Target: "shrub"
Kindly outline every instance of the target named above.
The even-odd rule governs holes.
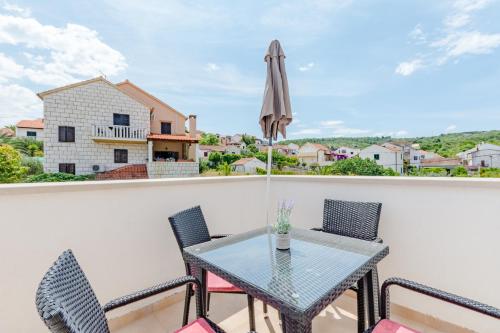
[[[493,178],[500,178],[500,168],[482,168],[480,171],[480,177]]]
[[[199,173],[201,174],[209,170],[210,169],[209,162],[210,161],[204,160],[200,160],[199,163]]]
[[[27,168],[27,174],[30,175],[35,175],[43,173],[43,165],[39,158],[33,157],[28,157],[26,156],[22,158],[22,165]]]
[[[231,166],[227,163],[225,162],[219,166],[219,173],[222,175],[227,176],[231,175]]]
[[[21,181],[27,172],[28,168],[27,168],[22,165],[22,161],[20,153],[12,147],[8,145],[0,145],[0,183],[13,183]]]
[[[34,175],[27,178],[27,182],[31,183],[40,182],[60,182],[79,181],[83,181],[95,179],[95,175],[76,175],[64,173],[42,173],[44,174]]]
[[[221,162],[222,160],[222,154],[219,152],[210,152],[208,159],[212,168],[217,168]]]
[[[463,166],[459,166],[455,168],[451,171],[451,176],[456,177],[467,177],[468,175],[467,169]]]

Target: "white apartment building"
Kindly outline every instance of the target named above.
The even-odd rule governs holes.
[[[359,157],[363,159],[367,159],[374,160],[377,164],[382,166],[385,168],[390,168],[400,174],[403,174],[403,152],[401,148],[398,149],[393,147],[385,147],[378,145],[372,145],[368,147],[363,149],[359,153]]]
[[[18,137],[25,137],[30,138],[36,140],[43,140],[44,123],[44,119],[35,119],[33,120],[23,120],[19,121],[16,125],[16,129],[15,136]]]
[[[185,134],[185,123],[188,118],[165,103],[128,81],[114,84],[101,77],[46,91],[38,94],[44,103],[44,151],[45,157],[44,168],[45,172],[63,172],[77,174],[86,174],[106,172],[129,165],[147,165],[149,177],[190,176],[198,175],[196,123],[196,116],[189,116],[189,134]]]

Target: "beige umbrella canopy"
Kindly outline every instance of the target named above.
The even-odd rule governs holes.
[[[269,46],[268,50],[264,59],[267,64],[267,77],[264,94],[263,104],[259,120],[263,133],[264,138],[277,140],[278,131],[286,139],[286,126],[292,122],[292,114],[291,110],[289,92],[284,60],[285,55],[278,40],[273,40]]]
[[[269,211],[270,199],[270,182],[272,151],[272,139],[277,140],[278,132],[286,139],[286,126],[292,122],[292,116],[287,78],[284,63],[285,55],[278,40],[273,40],[269,46],[268,50],[264,59],[267,64],[267,77],[264,94],[263,104],[259,120],[263,133],[264,138],[269,139],[268,155],[267,160],[267,171],[265,200],[266,204],[266,220],[269,233],[270,231]]]

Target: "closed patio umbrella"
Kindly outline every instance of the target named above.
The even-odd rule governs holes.
[[[266,193],[266,219],[268,227],[269,225],[269,207],[270,185],[270,179],[272,160],[272,141],[277,139],[279,132],[286,139],[286,126],[292,122],[292,116],[287,78],[284,64],[285,55],[281,46],[278,40],[273,40],[270,45],[264,59],[267,64],[267,76],[261,113],[259,119],[260,126],[261,126],[264,138],[269,139],[267,166]]]

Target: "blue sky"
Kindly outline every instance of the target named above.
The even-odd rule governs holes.
[[[200,130],[227,134],[243,132],[259,135],[258,116],[260,112],[266,69],[263,59],[268,43],[275,38],[280,40],[287,56],[286,63],[295,120],[288,130],[288,138],[374,135],[421,136],[460,131],[500,129],[500,1],[489,0],[427,1],[351,1],[347,0],[283,1],[184,1],[180,0],[70,1],[0,1],[0,125],[14,123],[20,119],[42,116],[42,105],[34,93],[103,74],[113,82],[129,79],[185,114],[197,113]]]

